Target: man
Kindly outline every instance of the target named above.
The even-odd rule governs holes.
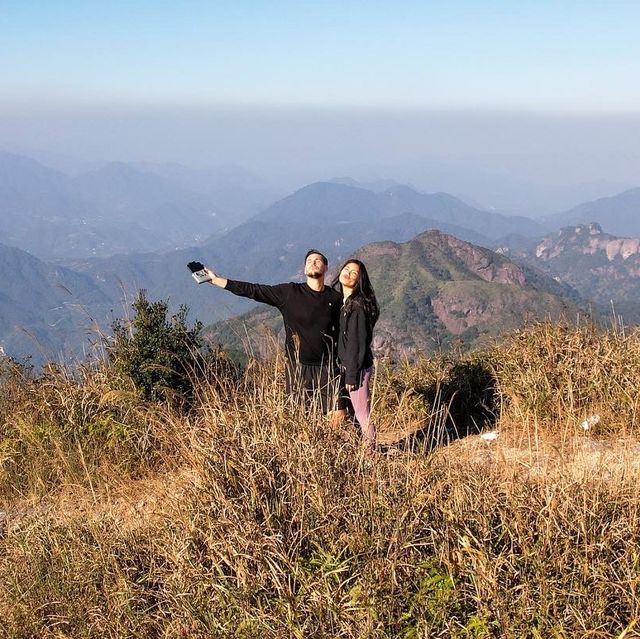
[[[342,406],[337,404],[337,381],[335,359],[335,349],[342,298],[340,293],[325,285],[324,279],[328,268],[328,259],[319,251],[311,248],[305,256],[304,271],[306,283],[285,283],[274,285],[254,284],[220,277],[211,270],[206,268],[212,284],[225,289],[236,295],[249,298],[278,308],[282,314],[285,328],[286,374],[286,386],[289,393],[302,389],[308,402],[317,396],[325,414],[334,411],[333,420],[336,424],[344,413]]]

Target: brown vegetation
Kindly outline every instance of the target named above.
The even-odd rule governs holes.
[[[70,373],[50,368],[38,377],[8,362],[1,374],[0,418],[0,637],[68,637],[631,637],[640,613],[637,405],[639,335],[543,325],[522,331],[489,352],[378,367],[373,408],[384,445],[374,464],[361,456],[358,435],[349,425],[333,432],[321,415],[307,413],[283,396],[281,361],[254,362],[234,381],[201,374],[191,409],[143,401],[126,379],[116,380],[107,364]],[[483,428],[500,429],[498,440],[486,441],[471,433]],[[584,431],[580,423],[597,412],[601,421]]]

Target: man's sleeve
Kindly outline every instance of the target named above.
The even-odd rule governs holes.
[[[228,279],[225,289],[238,296],[250,298],[258,302],[281,308],[285,302],[288,288],[287,284],[270,285],[256,284],[240,281]]]

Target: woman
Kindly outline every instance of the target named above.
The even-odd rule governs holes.
[[[344,386],[348,393],[357,422],[360,426],[364,442],[365,452],[370,455],[375,451],[376,431],[370,420],[370,405],[369,384],[373,366],[373,357],[371,347],[373,329],[379,316],[379,307],[365,266],[360,260],[350,259],[343,265],[333,286],[343,293],[343,306],[340,317],[340,329],[338,341],[338,359],[342,374]]]

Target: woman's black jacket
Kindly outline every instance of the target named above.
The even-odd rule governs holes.
[[[340,325],[338,341],[338,360],[345,373],[345,384],[359,386],[359,372],[373,365],[373,357],[371,348],[372,336],[372,326],[363,304],[358,299],[352,300],[347,300],[341,311],[340,318]]]

